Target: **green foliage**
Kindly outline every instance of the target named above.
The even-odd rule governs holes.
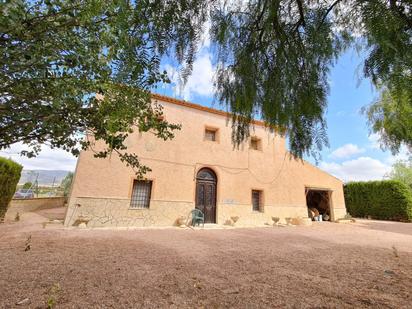
[[[63,193],[65,197],[69,195],[71,187],[72,182],[73,180],[74,174],[73,172],[69,172],[62,181],[60,187],[64,188],[63,189]]]
[[[403,183],[393,180],[384,180],[386,181],[353,182],[346,184],[344,188],[346,206],[349,213],[356,217],[363,217],[370,216],[375,219],[406,221],[412,221],[412,192],[410,188]]]
[[[4,217],[8,206],[15,192],[17,184],[20,178],[21,174],[22,166],[13,161],[12,160],[0,157],[0,222]]]
[[[30,1],[17,0],[0,2],[0,88],[0,150],[21,141],[34,147],[33,151],[23,153],[29,156],[35,155],[43,143],[62,148],[77,155],[80,149],[91,148],[97,141],[96,157],[107,157],[114,152],[140,176],[149,169],[141,165],[136,154],[127,152],[125,140],[134,131],[151,132],[161,139],[170,139],[179,126],[161,120],[162,108],[150,102],[150,92],[170,80],[161,67],[162,60],[176,60],[180,67],[182,80],[186,81],[191,72],[206,21],[210,18],[212,43],[217,68],[215,84],[217,98],[233,113],[233,142],[238,145],[250,135],[250,120],[261,117],[266,123],[288,137],[291,153],[299,158],[308,153],[316,157],[320,148],[327,144],[325,113],[329,88],[328,75],[337,58],[354,41],[366,54],[364,73],[382,92],[381,99],[367,111],[373,131],[382,133],[383,142],[395,152],[403,142],[410,145],[412,93],[411,68],[412,3],[406,0],[349,1],[260,0],[237,1],[197,0],[112,1],[94,0],[40,0]]]
[[[22,142],[34,147],[32,151],[22,152],[28,156],[36,155],[43,143],[69,151],[77,155],[80,149],[88,148],[96,141],[103,141],[96,151],[96,157],[105,157],[114,152],[140,175],[146,171],[148,167],[141,166],[135,154],[127,153],[124,141],[135,130],[150,132],[163,139],[170,139],[180,126],[161,120],[162,109],[150,102],[150,90],[168,81],[166,73],[160,69],[160,58],[173,50],[176,58],[190,67],[193,62],[194,53],[193,46],[199,39],[200,24],[204,22],[205,11],[203,1],[192,1],[190,6],[183,0],[180,5],[173,1],[124,1],[44,0],[29,1],[0,1],[0,101],[0,149],[5,148],[16,142]],[[84,139],[84,133],[89,137]]]
[[[401,161],[401,160],[396,162],[392,167],[392,169],[388,176],[389,176],[389,178],[393,180],[397,180],[407,185],[412,189],[412,157],[410,157],[409,160]]]
[[[306,153],[314,155],[313,148],[320,149],[327,143],[326,130],[326,123],[323,117],[327,104],[328,85],[327,78],[331,66],[345,45],[346,37],[333,31],[332,23],[324,17],[329,6],[320,1],[318,5],[310,5],[302,1],[249,1],[245,4],[238,2],[216,10],[212,16],[212,39],[218,46],[217,94],[220,101],[225,103],[233,113],[233,140],[240,144],[249,134],[249,123],[255,116],[261,116],[269,125],[278,127],[279,131],[288,133],[291,152],[300,158]]]
[[[379,133],[383,148],[389,148],[394,154],[398,153],[401,146],[403,144],[407,145],[412,150],[412,91],[409,95],[405,89],[397,91],[393,90],[385,89],[381,94],[379,99],[369,106],[363,109],[363,111],[366,115],[373,132]]]
[[[212,41],[218,46],[216,87],[218,99],[228,106],[234,114],[233,119],[233,140],[239,144],[249,133],[249,124],[251,119],[256,116],[264,119],[268,125],[274,126],[287,134],[292,154],[301,157],[304,153],[316,155],[313,150],[321,149],[323,145],[327,145],[326,126],[324,115],[327,105],[328,83],[327,79],[329,71],[337,58],[350,44],[355,43],[366,56],[364,73],[377,87],[389,91],[388,101],[394,106],[395,114],[375,114],[372,110],[369,116],[373,131],[378,132],[387,126],[396,126],[395,130],[387,129],[384,138],[393,150],[398,150],[400,143],[410,143],[411,139],[412,82],[411,77],[412,57],[412,5],[411,1],[351,1],[251,0],[226,3],[212,10]],[[377,122],[376,118],[384,120],[385,126]]]
[[[23,189],[28,189],[32,188],[33,184],[30,182],[26,182],[25,184],[24,182]]]
[[[367,38],[367,47],[370,52],[369,56],[366,60],[364,69],[366,77],[370,77],[375,85],[381,89],[381,97],[364,111],[367,116],[373,132],[379,133],[382,137],[382,146],[389,149],[396,154],[403,143],[412,148],[412,74],[411,70],[412,64],[412,42],[411,38],[412,30],[412,1],[364,1],[361,6],[366,38]]]
[[[58,302],[61,291],[61,288],[59,283],[54,283],[50,288],[48,292],[48,297],[46,303],[48,309],[50,309],[55,308]]]

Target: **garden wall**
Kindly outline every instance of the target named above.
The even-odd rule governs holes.
[[[11,220],[11,221],[15,219],[17,213],[22,214],[22,213],[31,212],[36,210],[54,208],[59,207],[63,207],[65,202],[65,197],[47,197],[49,198],[44,198],[22,199],[13,199],[10,203],[9,207],[5,216],[5,220]]]

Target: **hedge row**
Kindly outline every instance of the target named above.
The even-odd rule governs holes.
[[[4,217],[8,206],[15,192],[17,184],[20,178],[21,174],[22,166],[11,160],[4,158],[0,157],[0,222]]]
[[[412,191],[406,184],[393,180],[384,180],[386,181],[354,182],[346,184],[344,188],[346,206],[348,211],[352,216],[359,217],[365,217],[369,216],[375,219],[405,221],[412,221]]]

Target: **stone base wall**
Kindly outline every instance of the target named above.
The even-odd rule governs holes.
[[[10,203],[7,211],[5,216],[5,220],[14,220],[17,214],[17,213],[22,214],[27,212],[31,212],[36,210],[52,208],[63,207],[65,202],[66,197],[49,197],[45,198],[20,199],[13,199]]]
[[[187,219],[191,210],[194,208],[194,203],[181,201],[169,201],[151,200],[149,209],[134,209],[130,208],[130,199],[86,198],[75,198],[70,201],[69,209],[66,216],[65,226],[75,226],[83,222],[89,227],[135,227],[158,226],[171,226],[176,225],[178,218],[182,216]]]
[[[307,207],[298,205],[285,206],[281,205],[277,206],[266,206],[262,212],[254,211],[252,209],[252,205],[222,204],[218,206],[218,224],[228,224],[232,217],[238,217],[238,221],[236,222],[236,226],[255,226],[272,225],[273,223],[272,217],[278,217],[282,223],[286,223],[285,218],[302,217],[307,217],[308,215]]]
[[[171,201],[151,200],[150,209],[129,209],[130,199],[98,198],[75,198],[70,203],[65,222],[65,226],[76,226],[82,223],[86,223],[87,227],[137,227],[160,226],[176,226],[179,218],[183,217],[185,223],[190,219],[190,212],[195,206],[194,202],[184,201]],[[292,205],[266,206],[263,212],[252,211],[252,205],[226,204],[217,204],[217,224],[223,225],[231,223],[232,217],[239,217],[235,225],[239,227],[273,225],[272,217],[278,217],[281,223],[286,223],[286,218],[307,217],[308,213],[306,205]],[[342,218],[346,213],[345,209],[334,210],[335,218]]]
[[[218,223],[221,224],[229,223],[232,217],[239,217],[236,226],[259,226],[273,224],[273,217],[279,218],[279,223],[287,223],[287,218],[295,218],[299,217],[303,218],[308,217],[308,209],[306,205],[293,205],[265,206],[264,211],[262,212],[252,211],[252,205],[239,205],[223,204],[218,207]],[[331,209],[333,216],[332,220],[343,218],[346,214],[346,208],[338,208],[336,209]]]

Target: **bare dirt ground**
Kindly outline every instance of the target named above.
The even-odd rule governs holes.
[[[53,210],[39,213],[23,214],[20,222],[0,225],[0,308],[45,308],[48,302],[59,308],[215,308],[275,308],[412,308],[412,224],[358,220],[356,224],[319,223],[311,227],[278,227],[218,230],[162,229],[108,230],[81,230],[65,229],[58,225],[49,225],[43,230],[41,223],[65,212]],[[30,250],[25,251],[27,238],[31,235]],[[23,300],[24,305],[15,305]]]

